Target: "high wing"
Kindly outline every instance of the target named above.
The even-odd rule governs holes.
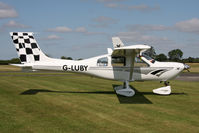
[[[126,46],[118,47],[117,49],[117,47],[113,50],[112,55],[112,57],[118,57],[122,56],[125,57],[126,61],[125,63],[125,67],[129,67],[130,69],[129,81],[132,80],[134,65],[135,60],[135,56],[141,52],[146,51],[146,50],[151,48],[150,46],[146,45],[132,45],[130,46]]]
[[[145,51],[151,48],[150,46],[146,45],[132,45],[130,46],[126,46],[117,48],[116,47],[112,53],[112,56],[127,56],[132,54],[133,53],[137,54],[141,52]]]

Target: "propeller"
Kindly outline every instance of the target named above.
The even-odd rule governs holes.
[[[189,72],[190,66],[186,64],[184,64],[184,70],[187,70],[189,73],[190,71]]]

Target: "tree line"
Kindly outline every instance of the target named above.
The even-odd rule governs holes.
[[[199,59],[198,57],[196,58],[193,57],[183,58],[183,53],[180,49],[176,49],[169,51],[167,55],[163,54],[165,53],[156,54],[155,50],[152,46],[150,49],[144,52],[147,55],[158,61],[173,61],[177,62],[190,63],[199,63]],[[20,62],[19,58],[13,58],[9,60],[0,60],[0,65],[17,64],[21,63]],[[69,60],[73,60],[73,58],[72,57],[62,56],[59,58]],[[78,58],[80,59],[76,59],[78,60],[82,60],[82,58]]]
[[[0,60],[0,65],[4,65],[13,64],[20,64],[21,63],[19,58],[13,58],[9,60]],[[73,58],[71,57],[62,56],[59,58],[69,60],[73,60]],[[80,59],[76,59],[78,60],[82,60],[82,58],[78,58]],[[48,55],[47,55],[48,57],[50,56]]]
[[[155,50],[152,46],[151,49],[148,50],[144,52],[147,55],[158,61],[172,61],[176,62],[191,63],[199,63],[199,59],[198,57],[194,58],[194,57],[183,58],[183,52],[179,49],[174,49],[168,52],[168,53],[166,56],[164,53],[156,54]]]

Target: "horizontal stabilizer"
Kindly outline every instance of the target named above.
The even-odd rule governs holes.
[[[10,65],[20,67],[31,67],[32,69],[32,65],[28,64],[8,64]]]

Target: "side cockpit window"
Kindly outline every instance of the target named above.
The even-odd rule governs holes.
[[[144,53],[141,55],[144,57],[152,63],[155,63],[155,60],[146,54]]]
[[[100,66],[108,66],[108,58],[106,57],[102,57],[101,59],[100,57],[97,61],[97,65]]]
[[[147,67],[150,66],[139,57],[135,57],[134,67]]]
[[[126,65],[126,61],[125,57],[121,56],[115,56],[117,57],[113,56],[112,57],[112,61],[111,59],[112,66],[125,66]]]

